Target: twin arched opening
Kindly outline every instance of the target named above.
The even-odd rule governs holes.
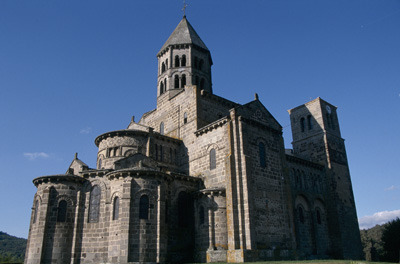
[[[325,212],[325,208],[323,202],[318,199],[314,200],[311,207],[309,202],[305,196],[300,195],[296,197],[295,205],[295,209],[294,213],[295,217],[298,248],[307,255],[324,255],[329,248],[329,238],[327,226],[327,220]]]

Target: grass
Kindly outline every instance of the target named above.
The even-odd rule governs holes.
[[[251,262],[246,262],[244,263],[263,264],[386,264],[384,263],[390,264],[387,262],[373,262],[365,261],[359,260],[361,261],[347,260],[305,260],[303,261],[271,261]],[[221,262],[217,263],[208,263],[211,264],[225,264]]]

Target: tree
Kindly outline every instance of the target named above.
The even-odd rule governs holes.
[[[385,225],[376,225],[375,227],[368,229],[364,230],[360,230],[361,238],[366,261],[375,261],[375,262],[383,260],[384,251],[383,248],[383,243],[381,239],[382,235]]]
[[[399,258],[400,248],[400,219],[398,218],[394,220],[393,220],[386,224],[382,234],[382,240],[385,253],[385,260],[391,262],[400,262]]]
[[[24,259],[24,257],[26,246],[27,240],[22,238],[18,238],[13,236],[11,236],[6,233],[0,231],[0,263],[22,263]]]

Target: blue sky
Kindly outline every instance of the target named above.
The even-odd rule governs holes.
[[[239,103],[251,101],[257,91],[262,102],[283,126],[286,148],[291,146],[291,134],[287,110],[319,96],[338,107],[342,135],[345,139],[358,215],[364,228],[400,215],[400,136],[400,0],[254,0],[250,1],[218,0],[188,0],[187,18],[210,50],[214,64],[212,69],[214,93]],[[95,167],[96,155],[95,137],[104,132],[126,128],[133,114],[138,120],[143,113],[155,108],[157,63],[156,54],[182,18],[182,0],[127,1],[79,0],[51,0],[36,1],[2,0],[0,4],[0,135],[1,142],[0,161],[0,211],[0,230],[21,237],[27,237],[33,197],[36,189],[32,183],[33,178],[43,175],[65,173],[76,152],[90,167]]]

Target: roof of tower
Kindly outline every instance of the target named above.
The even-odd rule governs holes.
[[[287,110],[290,114],[293,111],[306,106],[310,104],[312,104],[316,102],[323,102],[325,104],[331,105],[329,106],[335,109],[339,108],[338,107],[333,105],[330,103],[324,100],[320,97],[317,97],[317,98],[301,105],[288,110]]]
[[[180,44],[192,44],[197,46],[208,51],[208,49],[204,43],[191,25],[186,18],[186,16],[184,16],[173,32],[168,39],[164,44],[160,50],[159,53],[160,53],[165,50],[168,46]]]

